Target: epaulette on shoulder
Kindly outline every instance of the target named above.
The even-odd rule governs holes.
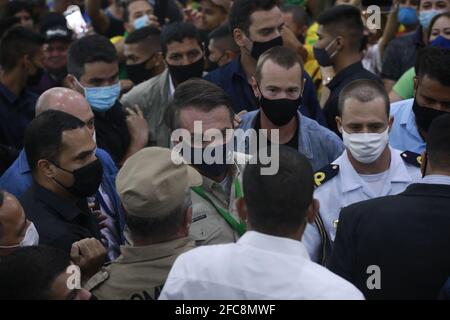
[[[330,164],[315,172],[314,177],[315,186],[318,187],[326,182],[330,180],[338,174],[339,170],[339,165],[335,164]]]
[[[419,154],[410,151],[406,151],[402,153],[401,152],[401,156],[404,161],[409,164],[420,168],[422,161],[422,156]]]

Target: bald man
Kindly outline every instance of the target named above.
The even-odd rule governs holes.
[[[104,222],[105,228],[102,229],[102,233],[105,237],[108,243],[108,258],[113,260],[120,254],[119,246],[124,242],[123,233],[124,224],[125,224],[119,198],[115,189],[115,179],[117,172],[117,168],[114,162],[108,153],[104,149],[97,148],[96,155],[103,165],[103,177],[101,185],[98,192],[96,193],[95,198],[99,205],[101,213],[107,218]],[[62,111],[72,115],[78,118],[86,124],[92,135],[95,141],[95,132],[94,115],[84,96],[73,90],[59,87],[47,90],[39,98],[36,105],[36,116],[49,109]],[[31,173],[25,152],[22,149],[19,156],[11,166],[3,175],[0,179],[0,187],[8,191],[19,199],[32,184],[32,178]]]

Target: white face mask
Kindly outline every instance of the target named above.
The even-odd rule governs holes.
[[[31,222],[27,229],[24,237],[20,243],[21,244],[9,246],[0,246],[0,249],[9,249],[13,248],[31,246],[35,246],[39,244],[39,235],[33,223]]]
[[[384,132],[380,133],[356,133],[350,134],[342,130],[343,142],[354,158],[359,162],[367,164],[373,163],[375,161],[379,158],[388,143],[389,137],[389,127]]]

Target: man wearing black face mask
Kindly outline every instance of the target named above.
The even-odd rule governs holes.
[[[298,58],[294,51],[288,48],[280,47],[274,47],[263,54],[258,61],[256,75],[252,80],[252,84],[255,95],[258,99],[259,110],[243,114],[240,128],[246,131],[250,129],[268,129],[267,140],[270,144],[271,130],[279,130],[279,143],[289,146],[306,155],[315,171],[336,159],[344,151],[344,146],[338,137],[329,130],[321,126],[317,122],[302,115],[298,110],[302,100],[303,80],[304,71]],[[251,150],[241,143],[246,143],[245,139],[239,139],[240,146],[239,150],[244,149],[247,153]]]
[[[125,41],[125,46],[124,51],[126,59],[126,67],[128,78],[136,85],[137,85],[151,78],[160,74],[165,70],[165,66],[161,51],[159,40],[161,32],[158,28],[149,26],[136,30],[129,34]]]
[[[171,130],[182,129],[188,136],[180,136],[177,131],[172,134],[171,141],[174,146],[173,152],[180,152],[188,163],[192,165],[203,177],[202,185],[191,190],[193,204],[192,223],[189,234],[196,240],[196,245],[215,244],[234,242],[245,232],[245,223],[239,219],[235,203],[236,199],[242,197],[242,174],[247,158],[244,154],[233,152],[233,125],[234,113],[231,108],[231,102],[227,94],[220,88],[213,84],[201,79],[193,79],[185,82],[176,89],[172,103],[168,110],[166,119]],[[215,137],[213,131],[220,132],[222,137]],[[208,155],[214,156],[213,161],[207,159]],[[201,127],[196,124],[200,121]]]
[[[389,142],[395,148],[403,150],[409,150],[417,153],[421,153],[425,150],[429,127],[433,119],[443,114],[450,113],[450,50],[436,47],[426,47],[419,52],[415,67],[416,71],[416,76],[414,80],[414,90],[415,98],[393,103],[391,106],[391,114],[395,119],[393,126],[390,133]]]
[[[44,38],[27,28],[21,27],[15,27],[11,29],[2,37],[0,45],[0,63],[2,71],[0,74],[0,119],[2,119],[0,126],[0,144],[6,146],[18,149],[22,148],[25,129],[34,117],[34,108],[38,96],[33,93],[29,90],[28,85],[33,80],[38,80],[39,74],[43,66],[43,50]]]
[[[282,45],[294,49],[301,58],[306,59],[307,53],[292,31],[284,25],[283,15],[275,0],[235,0],[229,13],[229,24],[234,40],[240,49],[240,55],[228,64],[209,73],[205,79],[214,83],[224,89],[232,99],[233,109],[236,113],[246,110],[251,111],[257,108],[257,100],[251,87],[251,79],[255,75],[257,60],[264,52],[273,47]],[[300,108],[302,113],[324,125],[325,121],[317,99],[313,83],[309,75],[305,73],[304,78],[306,79],[303,97],[303,102]]]
[[[172,97],[176,87],[183,82],[191,78],[202,77],[205,62],[201,39],[197,29],[192,24],[180,22],[176,22],[168,25],[163,28],[160,39],[163,56],[167,65],[167,69],[159,75],[141,83],[134,88],[122,97],[121,101],[124,106],[130,107],[136,104],[142,108],[144,116],[148,122],[150,131],[150,138],[149,145],[154,146],[169,147],[170,132],[162,119],[165,111]]]
[[[341,136],[336,124],[335,119],[339,114],[338,109],[338,104],[339,94],[346,85],[353,81],[362,79],[382,81],[377,76],[364,68],[361,62],[362,58],[360,51],[363,35],[364,27],[360,10],[354,6],[344,5],[339,5],[324,11],[317,19],[319,26],[317,31],[318,39],[317,43],[313,49],[315,58],[320,66],[324,67],[333,66],[335,73],[334,78],[325,85],[330,89],[330,94],[323,108],[328,127],[338,135]]]
[[[96,145],[85,123],[73,116],[63,112],[54,110],[49,110],[36,117],[31,123],[26,132],[25,139],[25,151],[33,178],[33,184],[20,199],[27,217],[34,222],[40,236],[40,243],[60,248],[69,253],[73,243],[80,240],[93,237],[100,239],[101,235],[96,218],[88,207],[86,197],[94,195],[101,183],[103,170],[102,165],[95,155]]]

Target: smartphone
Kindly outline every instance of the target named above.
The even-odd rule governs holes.
[[[80,38],[87,34],[88,28],[87,24],[82,15],[79,6],[75,5],[70,5],[64,13],[67,23],[67,27],[72,30],[75,34],[77,38]]]

